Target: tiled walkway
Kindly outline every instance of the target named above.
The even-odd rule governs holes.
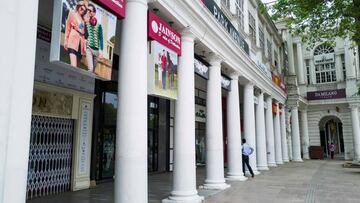
[[[254,178],[244,182],[230,182],[232,187],[222,192],[199,190],[200,195],[206,196],[205,203],[236,203],[240,202],[259,203],[267,202],[282,203],[293,203],[303,202],[308,203],[327,202],[338,202],[347,203],[360,202],[360,169],[349,169],[341,167],[344,161],[306,161],[303,163],[288,163],[276,168],[263,172]],[[59,195],[36,199],[27,202],[30,203],[113,203],[113,183],[104,183],[99,185],[94,189],[66,193]],[[159,202],[167,196],[171,190],[172,177],[170,172],[161,174],[149,175],[149,202]],[[197,182],[199,186],[203,182],[205,173],[204,168],[197,169]]]

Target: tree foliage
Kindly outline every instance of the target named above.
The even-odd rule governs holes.
[[[328,41],[333,41],[337,37],[343,38],[348,37],[354,41],[358,47],[360,44],[360,0],[277,0],[277,2],[273,5],[272,10],[274,20],[283,19],[292,33],[302,38],[302,40],[312,45],[324,39]]]

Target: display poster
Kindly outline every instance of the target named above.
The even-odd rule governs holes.
[[[34,77],[35,81],[51,84],[56,86],[78,90],[83,92],[94,93],[95,84],[95,80],[94,78],[77,72],[72,69],[63,68],[55,64],[49,62],[50,47],[51,31],[44,28],[38,27],[37,32],[37,38],[35,62],[35,73]]]
[[[195,104],[195,120],[196,122],[200,122],[205,123],[206,121],[206,107],[204,106]]]
[[[59,64],[64,67],[73,69],[84,74],[104,80],[111,80],[112,68],[113,52],[115,44],[116,16],[111,13],[92,1],[76,0],[60,0],[58,1],[54,1],[53,20],[50,61]]]
[[[171,99],[177,99],[177,77],[178,59],[178,55],[173,51],[164,46],[156,41],[151,41],[151,53],[148,60],[148,92],[149,94]]]
[[[90,112],[91,104],[88,102],[82,102],[81,105],[80,129],[80,141],[79,146],[80,146],[78,162],[79,168],[79,175],[84,175],[87,173],[88,157],[89,142],[88,141],[90,134],[89,127],[90,129],[90,121],[91,117]]]

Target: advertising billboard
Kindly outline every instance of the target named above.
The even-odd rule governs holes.
[[[155,95],[171,99],[177,99],[177,77],[178,59],[178,55],[173,51],[156,41],[150,41],[151,51],[148,60],[148,94]]]
[[[54,1],[54,11],[51,44],[51,48],[50,61],[59,64],[64,67],[71,68],[84,74],[104,80],[111,80],[113,54],[115,43],[115,35],[117,18],[111,13],[92,1],[76,0],[60,0],[58,1]]]

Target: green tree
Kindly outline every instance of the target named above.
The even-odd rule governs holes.
[[[356,46],[360,46],[360,0],[279,0],[272,6],[273,17],[275,20],[284,19],[290,31],[296,35],[301,37],[303,41],[313,45],[317,42],[326,40],[327,41],[333,42],[336,37],[340,37],[343,38],[348,37],[353,40]]]

